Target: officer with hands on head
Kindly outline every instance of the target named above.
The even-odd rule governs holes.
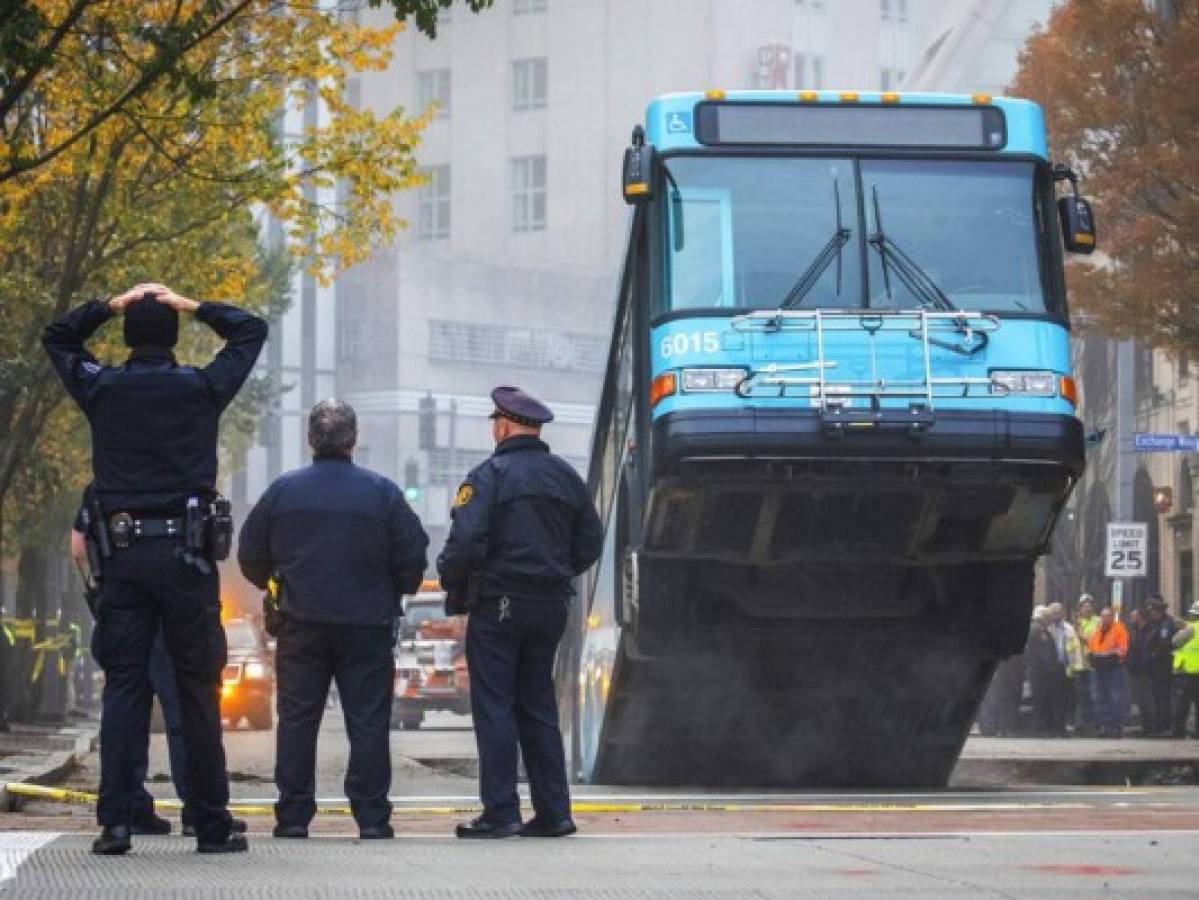
[[[338,686],[351,751],[344,784],[361,839],[390,839],[390,721],[395,675],[393,626],[400,614],[402,597],[417,590],[426,566],[427,535],[395,482],[352,462],[357,436],[357,416],[348,403],[325,399],[310,412],[308,434],[314,463],[279,477],[269,487],[247,517],[239,537],[238,560],[245,577],[263,589],[273,577],[281,587],[276,673],[278,725],[275,781],[279,790],[274,837],[304,840],[315,811],[317,738],[331,682]]]
[[[187,785],[186,758],[178,694],[173,667],[160,626],[155,637],[147,672],[152,692],[159,700],[167,741],[171,777],[178,799],[183,803],[181,821],[183,836],[195,837],[196,832],[188,799],[190,795]],[[71,556],[75,561],[85,584],[85,599],[92,616],[96,615],[96,601],[102,577],[100,551],[91,520],[94,497],[90,484],[85,490],[83,500],[70,533]],[[171,822],[157,814],[154,796],[144,787],[149,764],[149,732],[141,756],[137,761],[133,782],[137,788],[131,807],[131,835],[165,835],[171,832]],[[244,820],[234,819],[234,830],[245,833],[246,827]]]
[[[552,454],[539,435],[554,416],[546,406],[516,387],[499,387],[492,392],[494,455],[470,472],[455,498],[450,533],[437,563],[450,612],[469,612],[466,646],[472,708],[480,765],[482,815],[455,831],[460,838],[557,837],[574,833],[563,743],[559,727],[552,672],[556,650],[565,628],[573,578],[587,570],[599,557],[603,543],[602,527],[585,484],[569,463]],[[518,747],[524,758],[535,816],[522,825],[516,784]]]
[[[226,506],[215,494],[219,418],[247,378],[268,335],[266,321],[229,304],[193,301],[160,284],[141,284],[112,299],[88,301],[45,328],[43,344],[66,389],[87,417],[91,431],[93,479],[92,524],[104,549],[93,654],[106,674],[101,725],[101,784],[96,816],[103,831],[92,847],[95,854],[116,855],[129,851],[138,762],[144,753],[152,694],[147,672],[155,635],[161,627],[176,675],[187,760],[187,778],[199,853],[221,853],[247,850],[245,837],[234,832],[228,809],[228,783],[221,734],[219,691],[226,655],[215,560],[227,553],[231,525]],[[227,341],[215,358],[201,369],[177,364],[174,355],[180,313],[192,314]],[[94,332],[117,314],[124,314],[123,333],[131,354],[122,366],[102,366],[84,345]]]

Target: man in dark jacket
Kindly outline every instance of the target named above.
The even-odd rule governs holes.
[[[268,334],[265,320],[224,303],[197,303],[160,284],[143,284],[109,300],[87,302],[47,327],[42,342],[58,375],[87,418],[91,433],[96,522],[111,550],[104,559],[92,653],[106,673],[100,741],[101,771],[97,818],[104,831],[92,846],[95,853],[118,856],[130,850],[131,803],[138,793],[137,761],[144,754],[152,698],[147,672],[154,638],[161,627],[174,668],[179,693],[190,797],[200,853],[245,852],[246,838],[233,832],[220,723],[219,685],[226,658],[214,545],[208,536],[220,534],[221,517],[214,515],[219,419],[250,373]],[[190,313],[227,341],[221,352],[203,369],[177,365],[174,355],[180,313]],[[99,327],[122,312],[129,359],[121,366],[102,366],[84,345]]]
[[[1158,596],[1152,596],[1148,604],[1148,620],[1143,652],[1144,664],[1148,680],[1150,701],[1153,712],[1152,720],[1147,729],[1151,734],[1165,734],[1171,730],[1171,697],[1173,656],[1172,639],[1180,628],[1178,622],[1167,613],[1165,600]]]
[[[455,498],[451,531],[437,565],[451,603],[466,601],[470,607],[466,650],[480,767],[482,816],[456,830],[460,838],[498,838],[514,835],[554,837],[573,833],[563,744],[558,721],[552,673],[556,649],[565,629],[572,578],[586,571],[598,558],[603,544],[602,527],[584,482],[568,463],[553,454],[540,438],[541,427],[553,419],[551,410],[516,387],[498,387],[492,392],[495,454],[470,472]],[[516,785],[518,744],[527,768],[535,817],[522,826]]]
[[[426,564],[427,536],[396,483],[351,462],[357,435],[356,415],[350,406],[334,399],[318,403],[310,413],[308,438],[314,457],[313,465],[284,475],[272,483],[249,515],[240,533],[238,559],[245,577],[264,590],[273,576],[281,586],[282,624],[277,647],[277,742],[276,783],[281,797],[276,805],[276,838],[305,838],[315,810],[316,741],[331,681],[336,680],[351,748],[345,786],[362,839],[390,838],[390,716],[394,686],[393,625],[402,612],[402,596],[418,589]]]

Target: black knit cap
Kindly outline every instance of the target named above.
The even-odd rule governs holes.
[[[171,349],[176,345],[178,337],[178,314],[175,309],[154,299],[143,297],[131,303],[124,311],[123,329],[125,344],[131,348],[145,348],[149,347]]]

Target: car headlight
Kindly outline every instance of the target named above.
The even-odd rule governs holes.
[[[991,376],[991,393],[1002,395],[1042,396],[1047,397],[1056,395],[1058,378],[1055,373],[1046,371],[992,371]]]
[[[682,390],[689,393],[712,392],[732,392],[748,376],[748,370],[741,368],[691,368],[682,370]]]
[[[246,679],[255,680],[265,679],[267,675],[266,665],[262,662],[256,661],[251,661],[246,664],[244,674]]]

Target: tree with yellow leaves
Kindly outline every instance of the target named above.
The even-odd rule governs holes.
[[[36,495],[52,484],[73,489],[82,478],[75,455],[58,451],[74,416],[57,413],[62,390],[52,378],[37,339],[44,325],[86,296],[107,296],[142,280],[169,283],[191,297],[232,300],[263,310],[279,300],[283,266],[260,246],[261,214],[270,212],[284,227],[286,251],[321,280],[362,259],[404,225],[393,214],[393,194],[420,184],[413,153],[427,118],[397,109],[385,115],[356,109],[345,100],[345,80],[352,72],[385,68],[400,21],[385,27],[362,26],[347,5],[314,0],[303,2],[183,0],[38,0],[0,8],[0,358],[0,510],[15,485]],[[293,135],[281,132],[282,113],[313,104],[321,106],[320,123]],[[398,15],[427,16],[452,0],[392,0]],[[490,0],[467,0],[476,10]]]

